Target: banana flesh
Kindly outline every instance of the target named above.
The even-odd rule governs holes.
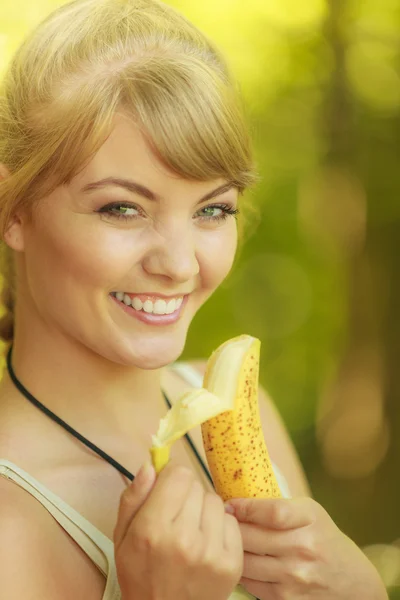
[[[189,430],[198,425],[222,412],[230,409],[230,406],[226,399],[222,398],[210,393],[207,389],[194,389],[184,394],[171,408],[160,422],[157,434],[152,436],[152,446],[150,450],[152,462],[157,474],[161,471],[168,462],[170,457],[170,450],[173,443],[185,435]]]

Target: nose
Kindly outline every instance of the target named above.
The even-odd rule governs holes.
[[[187,229],[179,228],[175,228],[164,235],[158,234],[158,241],[146,254],[143,259],[143,267],[146,272],[152,275],[164,276],[179,283],[183,283],[192,279],[199,274],[200,268],[196,252],[196,244],[192,233]]]

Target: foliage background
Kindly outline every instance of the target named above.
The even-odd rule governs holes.
[[[326,508],[340,528],[360,545],[377,565],[393,599],[400,598],[400,376],[399,371],[400,321],[399,317],[400,183],[399,154],[400,126],[400,0],[238,0],[169,0],[222,47],[242,88],[263,180],[248,201],[261,208],[261,222],[249,222],[246,242],[231,276],[195,318],[183,358],[208,356],[222,341],[246,332],[262,340],[261,383],[268,389],[286,422],[307,473],[315,498]],[[62,2],[58,0],[2,0],[0,27],[0,75],[26,32]]]

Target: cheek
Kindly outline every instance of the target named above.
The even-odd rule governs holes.
[[[31,280],[31,285],[40,285],[42,289],[51,287],[54,293],[70,293],[87,288],[99,288],[103,293],[105,288],[111,287],[129,271],[135,260],[139,260],[140,244],[136,245],[138,252],[138,256],[132,256],[132,234],[115,228],[91,228],[86,225],[70,227],[66,224],[62,229],[54,227],[50,230],[43,227],[30,233],[27,240],[26,249],[26,263],[28,276]]]
[[[229,273],[233,264],[236,252],[238,239],[237,234],[236,224],[234,223],[223,229],[215,231],[210,235],[206,236],[201,245],[198,256],[202,277],[203,285],[210,288],[214,288],[220,284],[226,277]]]

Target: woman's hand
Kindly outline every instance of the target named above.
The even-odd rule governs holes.
[[[142,468],[133,482],[121,496],[117,523],[114,531],[115,561],[123,600],[148,600],[156,598],[162,600],[226,600],[240,580],[243,567],[243,548],[240,530],[237,520],[225,512],[222,500],[214,492],[207,492],[189,469],[179,466],[173,466],[170,462],[156,478],[153,467]]]
[[[235,499],[228,503],[235,508],[235,515],[239,522],[245,551],[243,576],[240,582],[246,590],[261,600],[357,600],[387,600],[388,596],[376,570],[359,548],[345,535],[341,532],[323,508],[311,498],[293,499]]]

